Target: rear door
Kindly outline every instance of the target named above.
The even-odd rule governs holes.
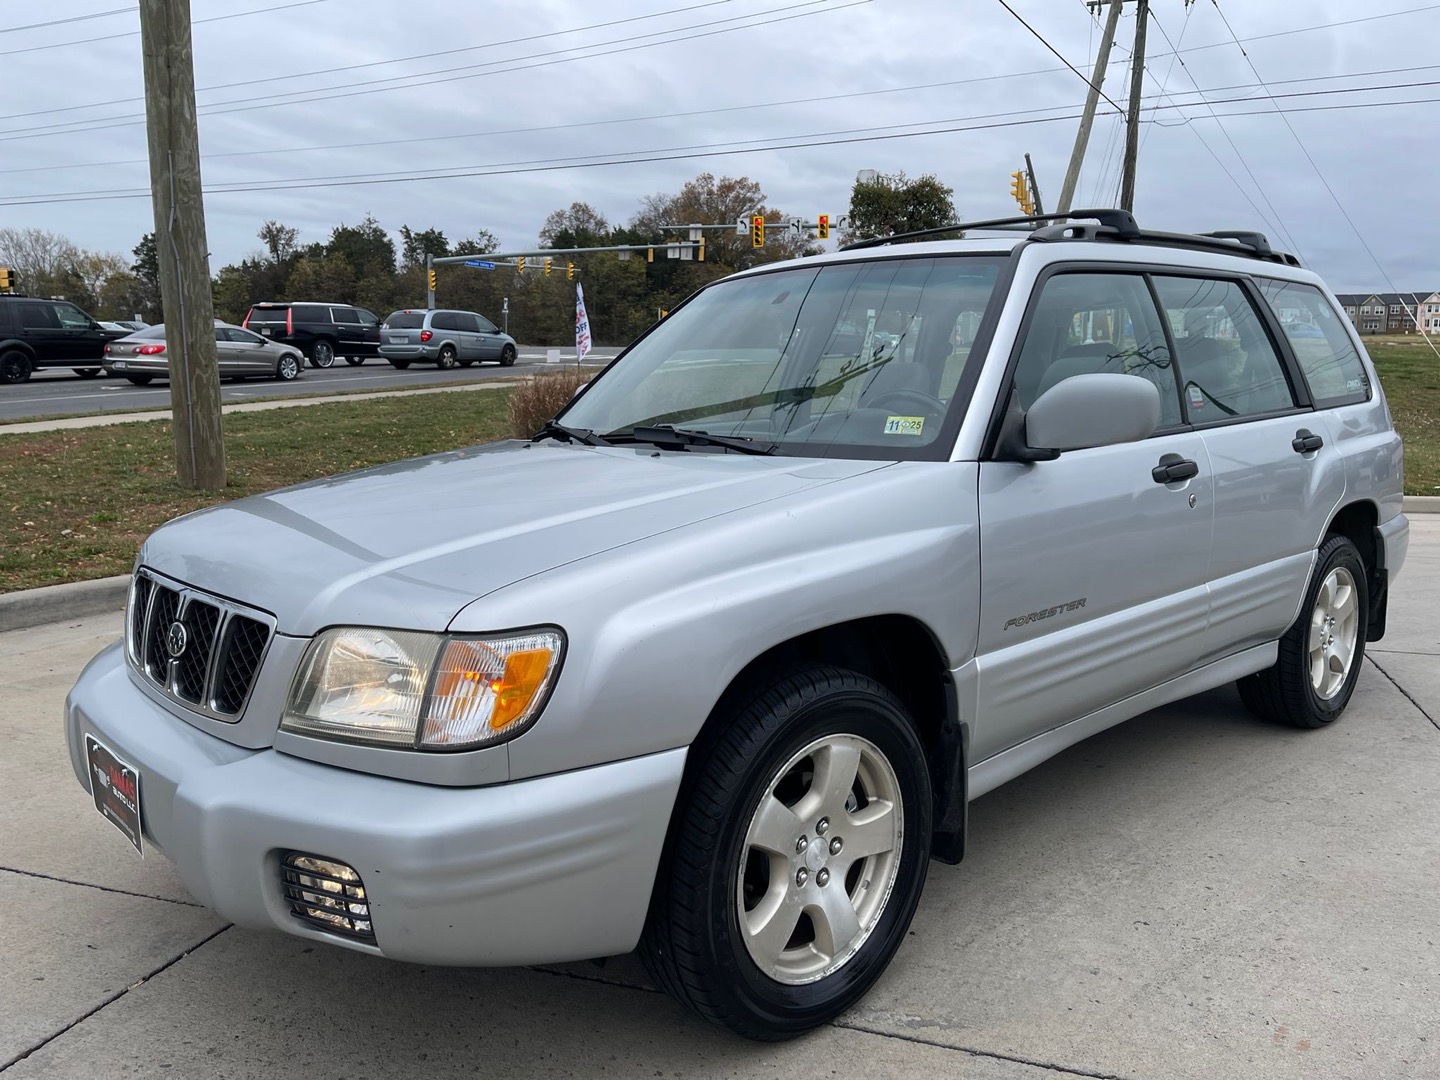
[[[1062,269],[1041,280],[1024,324],[1014,371],[1015,403],[1026,410],[1043,391],[1074,375],[1103,372],[1140,375],[1155,383],[1162,399],[1161,428],[1144,441],[1067,452],[1051,462],[986,461],[980,465],[981,616],[977,655],[979,717],[973,743],[977,762],[1183,673],[1195,664],[1206,625],[1208,561],[1212,535],[1212,476],[1203,440],[1181,422],[1178,394],[1163,323],[1145,276],[1140,273]],[[1192,462],[1196,475],[1169,483],[1153,474],[1162,462]]]
[[[1155,287],[1174,334],[1177,367],[1187,419],[1202,436],[1215,475],[1215,541],[1210,558],[1211,605],[1201,661],[1278,639],[1294,619],[1311,567],[1315,545],[1344,492],[1344,465],[1311,407],[1308,393],[1284,355],[1277,322],[1252,284],[1243,278],[1156,275]],[[1308,451],[1302,431],[1320,437],[1320,446]]]
[[[467,312],[458,312],[453,315],[461,342],[461,358],[468,362],[482,359],[484,344],[477,316]]]
[[[37,366],[62,362],[69,359],[68,343],[53,304],[39,301],[21,301],[15,305],[16,336],[31,346],[37,357]]]
[[[338,356],[355,356],[362,355],[363,337],[358,312],[352,307],[335,306],[330,309],[331,318],[335,326],[335,335],[337,343],[336,351]]]

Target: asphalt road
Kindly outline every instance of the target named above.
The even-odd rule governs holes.
[[[283,935],[234,929],[195,903],[163,857],[138,858],[74,780],[58,723],[64,695],[85,660],[120,632],[120,614],[0,635],[0,1074],[5,1079],[84,1076],[205,1077],[615,1076],[812,1078],[918,1076],[980,1080],[1303,1080],[1435,1080],[1440,1067],[1440,620],[1440,515],[1418,515],[1385,640],[1372,646],[1351,707],[1338,724],[1314,733],[1271,727],[1248,718],[1229,688],[1159,709],[1088,740],[971,805],[971,852],[958,868],[934,864],[909,940],[867,999],[836,1023],[783,1046],[751,1045],[714,1032],[652,989],[633,957],[547,968],[482,971],[405,966]]]
[[[351,366],[340,360],[328,370],[306,366],[300,378],[289,383],[264,378],[222,383],[222,401],[233,402],[295,395],[421,387],[537,373],[547,368],[547,349],[522,346],[516,365],[508,369],[492,363],[443,371],[429,364],[399,371],[381,359],[371,358],[362,365]],[[67,368],[47,369],[35,373],[27,383],[0,386],[0,420],[169,408],[171,395],[165,382],[141,388],[118,376],[84,380]],[[603,365],[621,350],[617,348],[598,348],[586,358],[587,365]],[[573,363],[574,349],[564,349],[560,356]]]

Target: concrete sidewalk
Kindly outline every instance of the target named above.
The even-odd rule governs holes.
[[[0,635],[0,792],[0,1072],[4,1078],[97,1075],[241,1078],[479,1074],[488,1076],[879,1077],[920,1075],[990,1080],[1386,1079],[1440,1077],[1440,947],[1434,904],[1440,892],[1440,634],[1440,517],[1415,520],[1408,564],[1393,595],[1388,636],[1374,646],[1347,716],[1318,733],[1270,727],[1248,718],[1229,688],[1181,702],[1100,734],[972,804],[972,848],[961,867],[934,866],[908,942],[870,996],[838,1022],[796,1042],[770,1047],[733,1041],[692,1019],[649,985],[633,956],[550,968],[479,971],[405,966],[285,936],[234,929],[194,903],[170,865],[156,854],[141,860],[93,807],[71,772],[58,720],[64,695],[86,658],[120,633],[119,613]]]

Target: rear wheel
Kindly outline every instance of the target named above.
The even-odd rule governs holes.
[[[499,360],[501,366],[509,367],[515,364],[517,356],[517,351],[513,345],[506,344],[502,349]]]
[[[74,368],[73,371],[82,378],[87,379],[97,378],[101,373],[101,368]]]
[[[1366,569],[1358,551],[1349,538],[1333,534],[1321,545],[1299,617],[1280,641],[1276,663],[1271,668],[1238,681],[1237,687],[1247,708],[1259,718],[1308,729],[1326,726],[1340,716],[1352,696],[1363,661],[1369,604]]]
[[[458,363],[456,351],[453,346],[447,345],[443,345],[440,350],[436,360],[437,368],[445,370],[449,370],[455,368]]]
[[[29,359],[24,353],[17,350],[11,350],[0,355],[0,383],[13,384],[23,383],[31,377],[32,367]]]
[[[291,381],[299,377],[300,371],[300,361],[295,355],[287,353],[281,357],[277,363],[275,374],[276,378],[283,381]]]
[[[904,938],[926,877],[931,817],[931,791],[924,750],[905,708],[882,685],[854,672],[814,666],[760,688],[728,716],[713,739],[697,744],[672,826],[640,949],[650,973],[663,988],[710,1022],[758,1040],[785,1040],[826,1022],[858,1001],[882,973]]]
[[[153,376],[149,375],[126,375],[128,381],[137,386],[143,386],[147,385],[153,380]]]
[[[336,357],[334,346],[329,340],[321,339],[316,341],[312,347],[311,360],[312,365],[319,368],[330,368],[334,364]]]

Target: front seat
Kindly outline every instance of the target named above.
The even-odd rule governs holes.
[[[879,369],[860,397],[859,406],[863,408],[870,407],[874,401],[883,399],[885,395],[902,390],[912,390],[929,397],[934,396],[930,386],[929,372],[923,365],[913,362],[901,362],[891,361]]]
[[[1035,394],[1036,398],[1064,379],[1083,374],[1114,372],[1123,372],[1123,360],[1120,349],[1111,341],[1096,341],[1070,347],[1044,371]]]

